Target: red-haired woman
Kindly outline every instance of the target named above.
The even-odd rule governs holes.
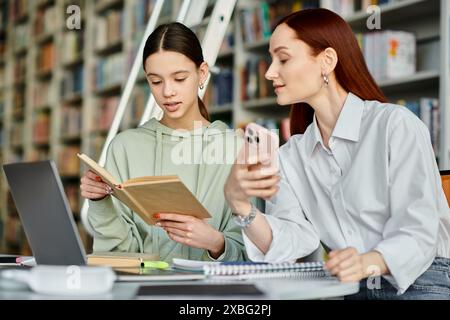
[[[318,248],[320,241],[330,254],[325,267],[342,281],[360,281],[360,293],[349,298],[382,299],[450,299],[450,211],[444,195],[428,131],[425,125],[406,108],[388,103],[368,71],[356,39],[349,25],[335,13],[325,9],[312,9],[296,12],[284,18],[277,26],[270,40],[270,53],[273,59],[265,77],[273,82],[279,105],[292,105],[291,124],[292,137],[280,150],[280,171],[256,170],[247,165],[235,164],[225,186],[225,195],[243,231],[247,252],[251,259],[271,262],[290,261],[306,256]],[[266,215],[259,212],[248,199],[254,196],[266,199]],[[363,279],[378,275],[383,277],[370,280],[376,289],[370,290]]]

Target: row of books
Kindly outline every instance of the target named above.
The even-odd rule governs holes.
[[[61,125],[61,137],[66,139],[69,138],[80,137],[81,133],[82,125],[82,116],[80,107],[68,106],[62,106],[61,117],[62,118]]]
[[[4,34],[0,34],[0,61],[5,59],[6,47],[6,35]]]
[[[150,96],[150,89],[147,83],[142,83],[134,88],[131,98],[124,115],[121,125],[121,129],[127,129],[125,128],[135,127],[140,120],[144,111],[147,102]]]
[[[273,95],[273,87],[272,83],[265,78],[265,74],[270,64],[268,58],[263,56],[253,56],[248,59],[245,64],[244,68],[241,69],[241,100],[244,101],[252,99],[261,98],[267,97]]]
[[[4,115],[5,115],[5,102],[4,98],[5,94],[5,91],[1,90],[0,91],[0,120],[1,120],[2,120]],[[1,121],[0,122],[3,122]]]
[[[5,68],[0,66],[0,90],[4,89],[4,88],[6,85]]]
[[[403,105],[421,119],[430,131],[430,136],[434,151],[436,156],[438,156],[440,152],[440,135],[441,127],[440,125],[441,117],[439,99],[435,98],[430,98],[424,97],[417,100],[410,101],[402,100],[398,101],[398,104]]]
[[[103,49],[108,46],[120,42],[124,35],[124,31],[123,24],[124,24],[123,11],[111,10],[104,16],[98,16],[96,20],[95,42],[94,44],[96,49],[99,50]]]
[[[61,85],[61,95],[64,99],[68,99],[76,95],[83,93],[84,85],[84,68],[82,64],[78,64],[78,65],[71,69],[64,72],[64,74]]]
[[[99,90],[115,85],[122,84],[124,81],[127,74],[125,59],[124,53],[118,53],[103,59],[99,59],[96,67],[94,80],[95,88]]]
[[[224,68],[220,70],[219,74],[215,74],[212,78],[205,93],[203,101],[207,106],[216,106],[228,104],[233,102],[233,72],[231,68]]]
[[[40,112],[35,115],[35,119],[33,125],[33,143],[38,144],[47,144],[49,143],[50,131],[50,113],[44,112]]]
[[[4,239],[6,243],[11,250],[18,250],[20,247],[20,245],[25,238],[19,218],[15,216],[7,216],[5,222],[5,228]],[[9,210],[8,210],[8,212],[13,212]],[[17,211],[12,211],[15,212]]]
[[[83,43],[83,34],[82,30],[78,30],[74,31],[69,31],[63,34],[64,52],[62,59],[64,64],[68,64],[81,58],[82,57]]]
[[[48,42],[43,45],[39,48],[37,62],[37,67],[38,71],[43,72],[51,71],[53,68],[56,61],[56,57],[55,46],[53,42]]]
[[[26,72],[27,68],[26,67],[26,56],[19,56],[21,57],[16,57],[15,62],[13,66],[13,78],[15,83],[25,80]]]
[[[15,21],[22,19],[23,17],[28,15],[30,11],[31,1],[27,0],[13,0],[15,1],[11,1],[12,6],[11,9],[11,16],[14,22]]]
[[[24,86],[21,86],[14,88],[13,95],[13,116],[16,117],[23,117],[25,105],[26,91],[26,87]]]
[[[14,27],[14,49],[15,51],[19,51],[24,49],[28,46],[30,38],[29,37],[28,31],[29,26],[26,24],[21,24],[19,25]]]
[[[0,31],[2,30],[6,30],[8,22],[8,7],[9,1],[1,1],[0,4]]]
[[[51,6],[43,9],[37,10],[34,26],[33,32],[36,37],[40,35],[53,33],[57,28],[58,23],[57,14],[57,10],[55,6]]]
[[[36,82],[36,84],[33,91],[33,100],[34,108],[37,109],[48,107],[50,106],[50,94],[51,90],[50,88],[52,84],[52,83],[51,83],[47,81],[43,82]]]
[[[280,138],[280,145],[285,143],[291,136],[290,131],[290,121],[289,117],[279,119],[267,118],[259,118],[252,121],[245,121],[238,124],[237,128],[244,130],[247,125],[251,122],[254,122],[270,130],[274,130],[278,134]]]
[[[13,147],[22,146],[24,141],[24,126],[23,122],[17,122],[11,127],[10,138],[10,142]]]
[[[251,44],[270,37],[271,32],[278,21],[283,17],[295,11],[303,9],[319,7],[319,0],[297,0],[293,1],[266,1],[246,3],[242,8],[240,12],[240,17],[242,28],[242,35],[244,43]]]
[[[394,2],[399,0],[321,0],[319,5],[323,8],[326,8],[335,12],[341,16],[345,18],[350,16],[359,11],[365,11],[369,6],[374,5],[382,5]]]
[[[59,153],[58,158],[57,164],[60,175],[64,177],[69,177],[78,176],[80,172],[80,163],[79,159],[76,154],[80,152],[80,146],[71,145],[69,146],[64,146]]]
[[[147,23],[150,18],[151,14],[153,11],[156,1],[154,0],[137,0],[132,3],[131,28],[131,33],[129,33],[133,35],[133,41],[137,42],[139,43],[142,39],[144,30]],[[162,8],[167,7],[166,5]]]
[[[4,130],[0,130],[0,160],[4,161],[3,160],[2,158],[1,160],[1,155],[2,149],[4,145],[5,141],[4,138],[5,140],[5,132]],[[4,163],[3,161],[2,163]]]
[[[416,38],[414,34],[409,32],[388,30],[386,31],[376,32],[356,35],[360,45],[370,72],[377,81],[387,79],[391,79],[413,75],[416,71]]]
[[[224,39],[219,50],[219,54],[231,50],[235,45],[234,27],[234,23],[230,23],[225,33],[224,38]]]
[[[91,158],[96,160],[100,158],[101,152],[103,147],[106,140],[106,136],[104,135],[93,135],[89,141],[88,152]]]
[[[64,190],[70,206],[72,213],[77,214],[80,210],[80,193],[79,184],[77,180],[77,183],[71,184],[67,184],[64,186]]]
[[[27,161],[41,161],[49,159],[49,150],[46,145],[45,147],[47,148],[36,148],[27,153],[27,158],[26,156]]]
[[[111,125],[117,108],[120,100],[120,96],[113,96],[109,97],[100,99],[96,114],[93,119],[92,127],[100,131],[108,131]]]

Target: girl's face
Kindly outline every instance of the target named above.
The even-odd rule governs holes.
[[[277,103],[280,105],[288,105],[301,102],[307,102],[317,95],[323,85],[323,79],[321,75],[321,66],[319,62],[319,58],[313,56],[310,47],[304,42],[298,39],[294,30],[285,24],[281,24],[275,30],[270,39],[269,51],[272,58],[272,62],[265,75],[266,79],[272,81],[277,97]]]
[[[199,113],[198,106],[198,90],[199,84],[205,81],[207,74],[207,67],[205,62],[197,69],[196,64],[184,55],[176,52],[160,50],[156,53],[150,55],[145,62],[145,68],[148,82],[152,93],[157,103],[164,110],[164,116],[174,120],[179,120],[185,116]]]

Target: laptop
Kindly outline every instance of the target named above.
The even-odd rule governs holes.
[[[55,163],[51,160],[34,162],[7,164],[3,168],[26,235],[37,264],[50,265],[86,265],[86,255],[60,178]]]

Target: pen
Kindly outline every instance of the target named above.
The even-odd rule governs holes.
[[[161,261],[142,261],[141,263],[141,267],[144,268],[150,268],[161,269],[165,269],[169,268],[169,264],[167,262]]]

